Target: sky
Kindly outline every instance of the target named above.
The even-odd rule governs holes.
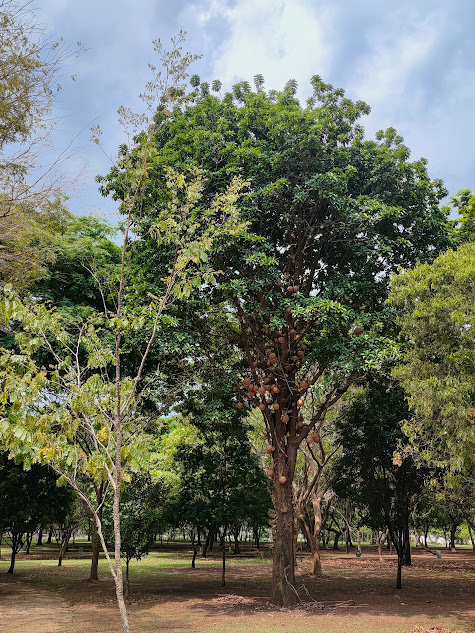
[[[250,82],[257,73],[264,75],[267,89],[282,89],[288,79],[297,79],[302,100],[310,94],[310,78],[317,73],[326,82],[344,89],[348,98],[365,100],[373,111],[361,121],[370,139],[380,128],[395,127],[411,150],[412,158],[427,157],[430,176],[443,179],[451,196],[461,189],[475,188],[475,4],[468,0],[254,0],[55,0],[37,0],[38,17],[50,34],[63,37],[66,45],[72,48],[79,40],[87,50],[67,63],[67,73],[76,75],[75,81],[65,79],[53,113],[59,122],[53,138],[58,153],[73,141],[71,157],[63,163],[71,209],[77,213],[97,213],[113,219],[116,203],[99,195],[94,176],[107,173],[125,135],[118,122],[117,109],[122,105],[139,111],[143,106],[138,98],[149,78],[148,63],[156,63],[152,42],[160,37],[166,48],[171,38],[181,30],[188,32],[185,49],[203,56],[192,68],[204,81],[221,80],[225,89],[244,79]],[[103,150],[90,141],[90,127],[99,124],[102,130]]]

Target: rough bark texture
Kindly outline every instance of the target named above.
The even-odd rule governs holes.
[[[272,584],[272,601],[276,604],[288,606],[296,603],[295,584],[294,531],[294,513],[291,482],[288,466],[285,459],[285,455],[279,454],[275,461],[276,467],[274,475],[275,522]],[[279,482],[280,476],[285,476],[287,481],[283,484]]]

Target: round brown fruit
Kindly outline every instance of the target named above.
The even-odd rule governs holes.
[[[308,389],[309,385],[307,381],[304,381],[299,385],[300,389],[304,390]]]
[[[297,423],[297,428],[299,429],[303,429],[304,427],[304,422],[301,420],[300,419]]]
[[[269,455],[273,454],[275,450],[274,446],[270,445],[267,445],[266,450],[266,451]]]
[[[276,394],[280,393],[280,388],[279,390],[278,386],[274,386],[273,388],[272,386],[272,391],[275,395]]]
[[[261,411],[265,411],[266,407],[266,405],[262,403],[261,404],[260,403],[258,407]]]
[[[265,387],[263,386],[262,386],[258,388],[258,392],[262,395],[264,395],[266,391]]]
[[[244,405],[243,404],[242,402],[238,402],[236,405],[236,406],[238,409],[242,409]]]
[[[297,404],[300,408],[301,407],[304,405],[304,401],[303,399],[299,399],[297,402]]]
[[[280,336],[278,339],[278,341],[279,343],[284,344],[286,339],[285,338],[284,336]]]
[[[299,291],[299,286],[293,286],[293,292],[296,293]]]
[[[289,333],[291,337],[292,336],[295,336],[297,333],[295,329],[291,329]]]
[[[266,473],[269,478],[273,478],[274,474],[274,469],[272,468],[268,468],[266,471]]]
[[[293,293],[293,286],[289,286],[288,285],[287,290],[289,293]]]
[[[320,439],[319,433],[317,432],[313,432],[311,435],[311,436],[316,443],[319,443]]]
[[[298,350],[297,355],[299,358],[303,359],[305,355],[303,351],[299,351]]]
[[[275,411],[279,410],[280,406],[278,403],[274,403],[273,406],[273,408]]]
[[[283,485],[286,483],[287,479],[284,475],[281,475],[279,478],[279,482],[282,486]]]
[[[306,351],[308,348],[306,344],[303,344],[300,346],[301,350]]]
[[[287,423],[289,422],[289,418],[288,414],[285,414],[281,416],[281,419],[283,423]]]
[[[248,387],[251,383],[252,382],[250,378],[245,378],[243,381],[244,386]]]
[[[362,334],[363,332],[363,328],[360,326],[356,326],[353,331],[353,335],[354,334],[358,336]]]
[[[308,437],[306,438],[306,442],[309,446],[312,442],[313,444],[313,439],[312,437]]]

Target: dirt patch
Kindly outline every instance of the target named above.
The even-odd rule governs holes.
[[[324,577],[312,578],[309,574],[309,559],[304,556],[297,568],[297,589],[302,602],[294,608],[280,609],[269,603],[271,567],[270,560],[243,556],[229,558],[226,587],[221,587],[221,564],[219,558],[198,559],[195,571],[189,567],[190,551],[168,552],[162,550],[131,566],[131,595],[128,607],[132,632],[138,633],[406,633],[410,631],[420,633],[475,633],[475,560],[470,552],[436,558],[415,553],[413,567],[403,569],[403,591],[395,591],[396,563],[395,557],[386,557],[383,562],[366,550],[359,561],[354,554],[324,552]],[[84,582],[88,572],[88,561],[72,557],[59,568],[53,562],[28,560],[18,566],[18,581],[5,588],[0,584],[0,613],[4,612],[4,599],[7,589],[11,594],[14,626],[5,626],[0,615],[0,631],[6,633],[116,633],[121,629],[115,600],[114,585],[102,560],[100,570],[101,582],[95,583]],[[33,621],[34,612],[23,608],[32,595],[35,600],[42,596],[48,602],[38,603],[38,610],[50,608],[49,616],[45,611]],[[60,622],[61,604],[67,619]],[[70,609],[64,602],[66,596]]]
[[[12,579],[0,582],[0,633],[57,633],[67,624],[71,622],[72,617],[68,603],[59,596],[50,591],[42,589]]]

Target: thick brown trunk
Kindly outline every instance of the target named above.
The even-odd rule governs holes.
[[[274,486],[274,497],[275,517],[272,585],[272,601],[276,604],[287,606],[297,603],[297,597],[295,587],[294,531],[294,514],[291,479],[284,455],[279,453],[275,461]],[[279,480],[280,477],[286,477],[286,481],[281,484]]]

